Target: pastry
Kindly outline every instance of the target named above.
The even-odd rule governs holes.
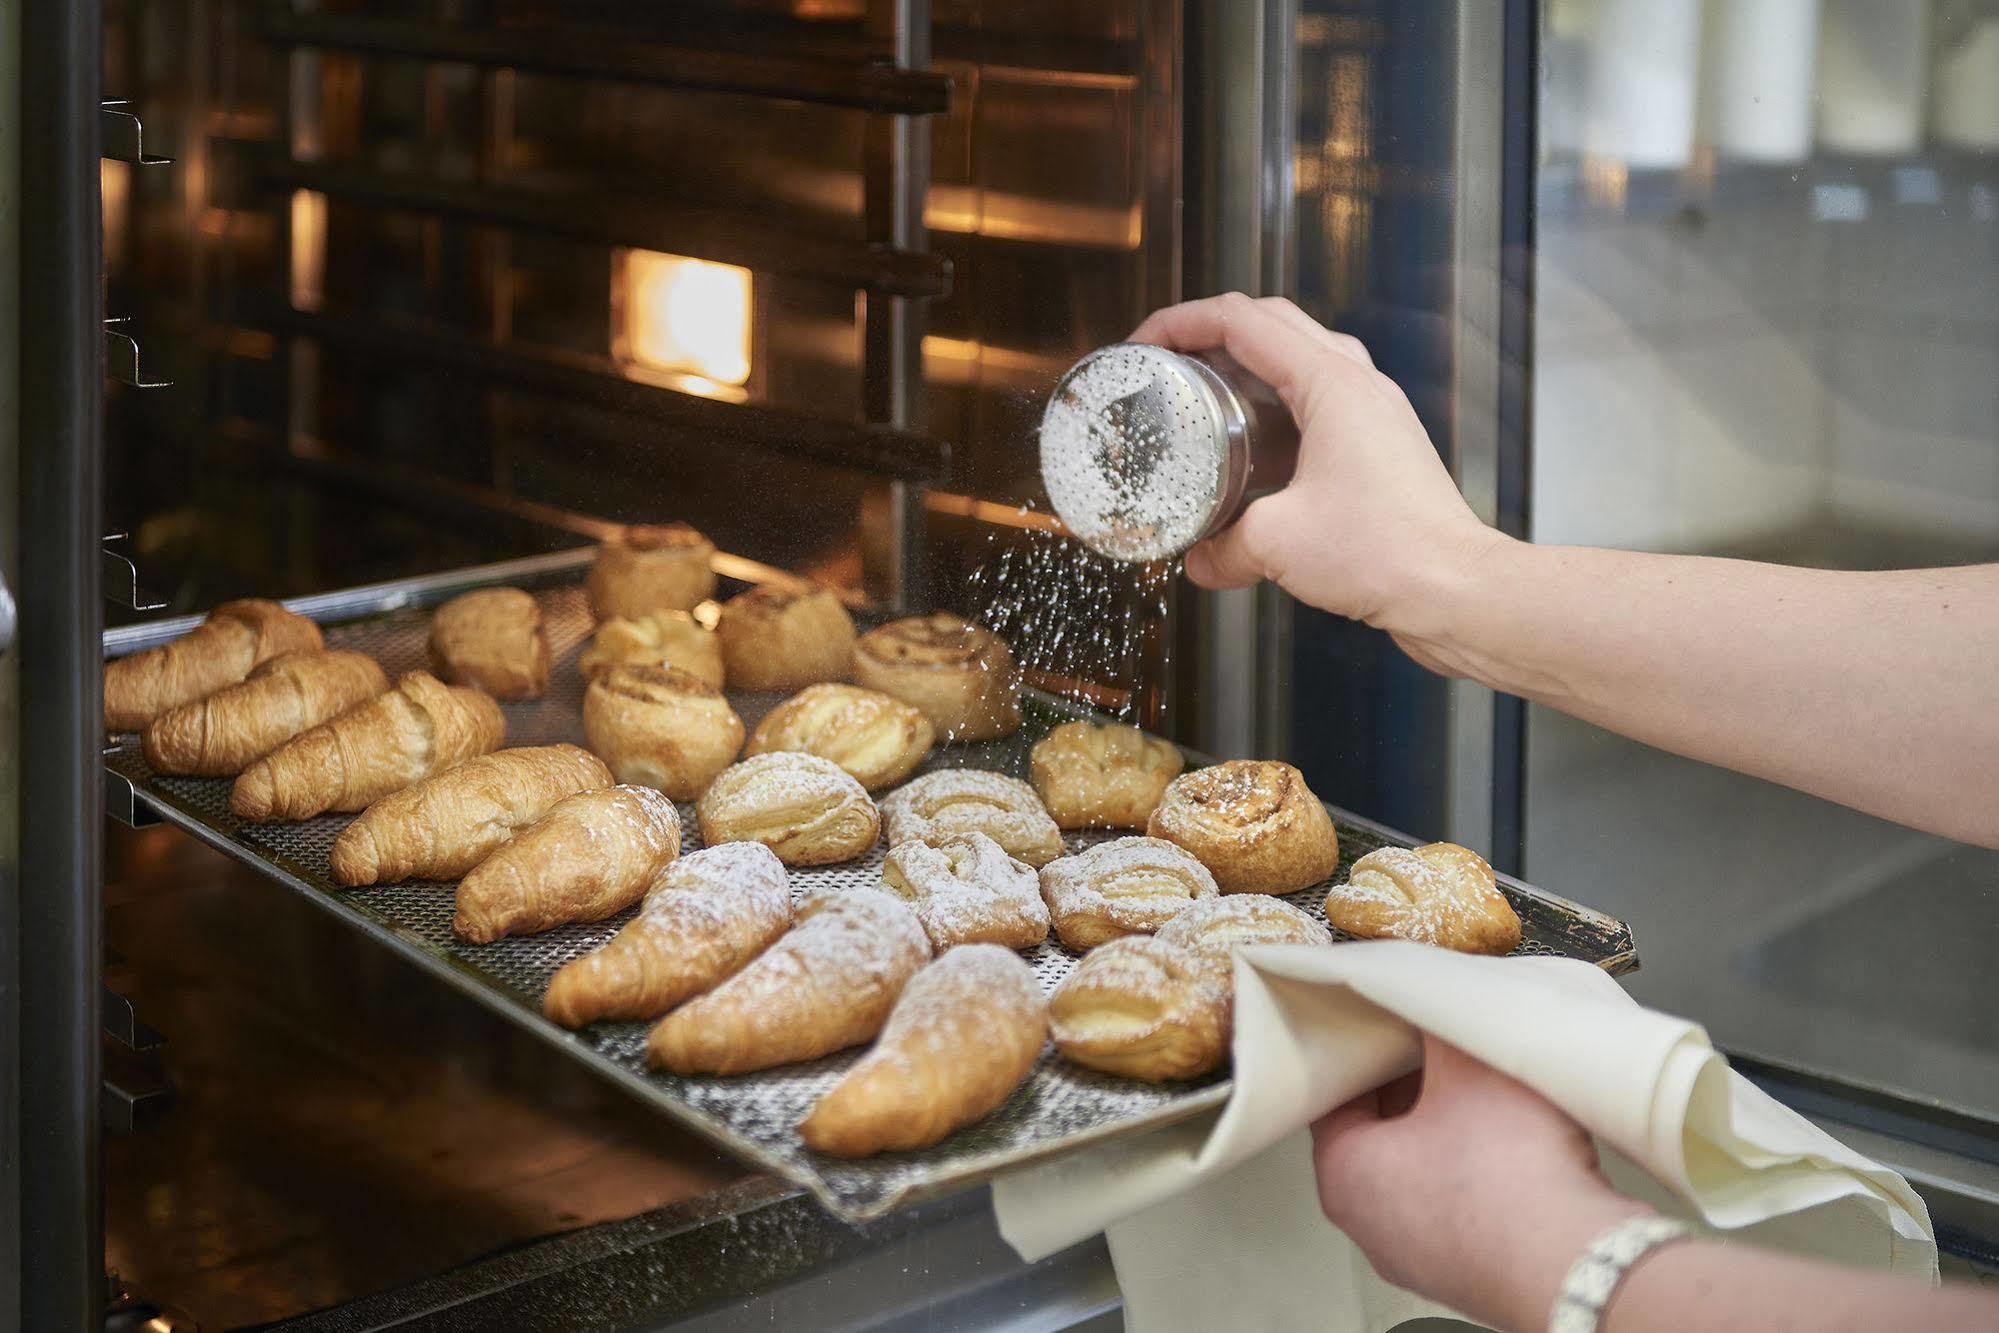
[[[233,776],[286,741],[388,690],[388,680],[372,658],[357,652],[306,651],[273,657],[255,668],[247,679],[198,700],[167,709],[143,729],[142,745],[147,764],[159,773],[213,777]]]
[[[636,617],[663,610],[688,610],[713,595],[717,580],[710,564],[716,549],[704,535],[684,523],[653,526],[629,526],[601,541],[586,582],[589,600],[595,618]]]
[[[1229,998],[1216,982],[1213,964],[1192,952],[1153,937],[1135,936],[1110,942],[1086,955],[1050,998],[1052,1030],[1057,1049],[1068,1059],[1084,1066],[1149,1082],[1191,1079],[1217,1068],[1226,1052],[1231,1018]]]
[[[1187,848],[1209,869],[1223,893],[1256,892],[1284,895],[1328,879],[1338,864],[1338,840],[1329,814],[1295,767],[1278,761],[1231,760],[1183,775],[1170,784],[1148,822],[1148,833]]]
[[[928,1146],[997,1109],[1034,1068],[1048,1033],[1048,1007],[1032,969],[1015,954],[995,945],[974,944],[951,950],[920,970],[902,991],[874,1047],[817,1101],[798,1131],[806,1147],[835,1156],[853,1158]]]
[[[816,893],[800,906],[793,929],[732,977],[666,1016],[651,1032],[646,1051],[651,1064],[682,1074],[734,1074],[814,1058],[869,1040],[880,1030],[906,983],[930,957],[929,943],[905,905],[876,889]]]
[[[652,666],[616,667],[591,682],[584,693],[583,717],[588,746],[606,761],[618,781],[652,786],[676,800],[692,800],[736,757],[744,737],[743,723],[717,688],[678,668]]]
[[[1192,904],[1158,929],[1157,939],[1218,960],[1225,976],[1232,973],[1232,959],[1236,949],[1261,944],[1300,944],[1331,945],[1331,933],[1309,914],[1279,898],[1254,894],[1211,898]]]
[[[1212,876],[1191,854],[1170,842],[1132,835],[1101,844],[1052,862],[1042,869],[1039,883],[1061,942],[1072,950],[1087,951],[1122,936],[1155,932],[1198,903],[1215,900],[1220,893]]]
[[[921,710],[948,743],[1001,738],[1017,730],[1021,720],[1017,675],[1008,645],[991,631],[941,612],[889,622],[865,634],[854,646],[855,678],[863,685],[903,700]]]
[[[244,679],[260,663],[286,653],[320,650],[324,645],[318,625],[271,600],[249,599],[221,603],[192,631],[168,643],[107,662],[104,669],[104,726],[111,732],[137,731],[171,707],[197,700]]]
[[[1066,829],[1099,828],[1143,829],[1165,789],[1184,765],[1178,748],[1129,726],[1075,721],[1059,725],[1033,747],[1030,758],[1032,783],[1059,827]]]
[[[935,948],[940,951],[962,944],[989,943],[1021,950],[1044,941],[1049,928],[1049,913],[1040,895],[1036,870],[1012,857],[986,834],[970,833],[939,840],[935,845],[907,841],[886,854],[881,886],[909,903]]]
[[[983,770],[953,769],[933,772],[914,779],[885,798],[882,806],[890,847],[913,841],[934,842],[963,833],[980,832],[992,838],[1011,855],[1037,868],[1063,854],[1062,835],[1029,785],[1014,778]]]
[[[804,753],[784,751],[748,758],[721,773],[698,800],[696,810],[703,843],[709,845],[731,841],[754,841],[770,847],[788,865],[809,866],[831,864],[855,858],[873,847],[880,833],[880,814],[861,784],[831,761]]]
[[[331,851],[330,868],[333,881],[349,887],[411,879],[452,880],[466,874],[519,831],[538,821],[555,803],[578,792],[611,785],[611,773],[596,756],[571,744],[516,748],[477,756],[375,801],[337,836]]]
[[[817,586],[758,585],[724,603],[718,629],[728,682],[732,688],[747,690],[795,690],[816,682],[848,679],[852,672],[855,629],[846,608],[831,590]]]
[[[680,851],[682,825],[673,801],[650,787],[623,785],[586,790],[559,799],[539,820],[493,852],[465,876],[456,891],[453,931],[462,938],[482,944],[505,936],[537,933],[568,922],[601,920],[636,902]]]
[[[1520,943],[1521,929],[1517,914],[1497,886],[1493,869],[1477,853],[1456,844],[1439,841],[1416,848],[1384,847],[1360,857],[1350,869],[1348,882],[1330,889],[1324,907],[1328,921],[1336,928],[1359,938],[1389,937],[1432,944],[1463,952],[1504,956]]]
[[[562,967],[553,978],[542,1005],[547,1018],[574,1029],[599,1019],[636,1020],[653,1018],[729,978],[786,933],[793,921],[792,897],[785,869],[770,850],[754,843],[727,843],[690,853],[670,863],[650,888],[637,916],[604,946]]]
[[[803,751],[834,761],[872,792],[907,778],[928,753],[934,734],[930,722],[916,709],[880,692],[842,684],[813,684],[769,712],[753,731],[745,753],[750,756],[777,751]]]
[[[357,811],[388,795],[472,757],[497,749],[505,736],[505,718],[491,697],[477,690],[444,685],[426,672],[416,671],[400,676],[394,688],[296,737],[246,768],[234,785],[229,807],[239,817],[250,821],[307,819],[326,811]]]
[[[474,686],[504,701],[539,698],[546,690],[549,673],[549,650],[539,603],[527,592],[511,587],[493,587],[466,592],[442,604],[432,617],[428,648],[432,672],[447,683]]]
[[[720,690],[725,680],[719,639],[714,632],[702,626],[686,612],[665,610],[630,618],[619,617],[603,621],[578,661],[579,670],[587,683],[617,666],[674,666]]]

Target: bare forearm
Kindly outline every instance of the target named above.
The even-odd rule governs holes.
[[[1886,1329],[1919,1329],[1940,1333],[1967,1333],[1999,1327],[1999,1295],[1960,1283],[1930,1289],[1908,1279],[1814,1263],[1751,1248],[1707,1243],[1683,1243],[1663,1248],[1640,1260],[1614,1296],[1602,1325],[1605,1333],[1788,1333],[1866,1333]]]

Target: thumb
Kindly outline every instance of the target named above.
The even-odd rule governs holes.
[[[1188,577],[1199,586],[1216,590],[1249,587],[1273,576],[1269,558],[1271,534],[1277,525],[1271,503],[1277,496],[1253,502],[1235,523],[1221,532],[1195,545],[1186,553],[1185,568]]]

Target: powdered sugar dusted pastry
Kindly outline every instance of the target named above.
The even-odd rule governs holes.
[[[1267,944],[1300,944],[1329,945],[1334,941],[1324,926],[1307,913],[1278,898],[1252,894],[1212,898],[1194,904],[1160,928],[1155,938],[1188,950],[1214,963],[1219,983],[1232,992],[1234,952],[1243,947]]]
[[[941,951],[960,944],[989,943],[1017,949],[1040,943],[1048,935],[1049,913],[1040,895],[1035,869],[1012,857],[986,834],[972,833],[939,840],[935,845],[906,841],[886,854],[881,886],[910,903],[934,947]]]
[[[726,681],[718,636],[683,611],[665,610],[634,617],[618,617],[603,621],[579,660],[578,669],[586,681],[594,680],[618,666],[673,666],[720,690]]]
[[[880,692],[844,684],[824,683],[811,685],[767,714],[753,731],[745,753],[751,756],[774,751],[801,751],[832,760],[872,791],[892,785],[908,776],[927,754],[935,736],[930,722],[915,708]]]
[[[558,800],[543,817],[473,868],[456,888],[454,930],[461,938],[482,943],[505,936],[537,933],[568,922],[602,920],[635,902],[679,851],[682,829],[676,805],[660,792],[645,786],[623,785],[584,791]]]
[[[1203,768],[1176,778],[1168,787],[1148,824],[1148,833],[1187,848],[1209,869],[1223,893],[1254,892],[1284,894],[1316,884],[1329,877],[1338,864],[1338,839],[1329,814],[1295,767],[1278,761],[1238,760]]]
[[[985,833],[1013,856],[1036,868],[1062,855],[1061,833],[1031,787],[1019,780],[984,770],[957,769],[936,771],[914,779],[886,797],[882,806],[890,847],[913,841],[934,842],[964,833]]]
[[[852,675],[855,629],[846,608],[830,589],[813,585],[785,586],[769,584],[750,589],[724,603],[718,629],[730,687],[745,690],[795,690],[816,682],[848,679]]]
[[[729,980],[670,1014],[653,1029],[646,1048],[650,1063],[681,1074],[733,1074],[814,1058],[869,1040],[879,1032],[908,980],[930,959],[930,945],[906,905],[877,889],[819,892],[801,904],[794,929]]]
[[[1047,1036],[1048,1008],[1032,969],[1015,954],[996,945],[974,944],[950,950],[918,972],[903,989],[874,1047],[820,1098],[798,1129],[803,1142],[813,1150],[841,1157],[862,1157],[886,1150],[907,1150],[930,1145],[998,1108],[1032,1070]]]
[[[618,781],[654,787],[676,800],[692,800],[736,757],[743,740],[744,726],[719,690],[688,673],[672,667],[616,667],[591,682],[584,693],[583,718],[589,747],[607,762]]]
[[[705,536],[684,523],[625,527],[600,543],[587,582],[590,604],[597,619],[640,616],[659,610],[689,610],[713,594],[717,582],[710,564],[716,549]]]
[[[718,776],[696,804],[697,815],[704,844],[751,840],[767,845],[788,865],[824,865],[852,859],[873,847],[880,833],[880,815],[872,799],[853,777],[830,761],[811,754],[787,751],[761,755],[735,764]]]
[[[1058,938],[1072,950],[1087,951],[1122,936],[1155,932],[1197,904],[1216,899],[1219,891],[1213,877],[1190,853],[1171,843],[1148,837],[1134,836],[1116,839],[1049,863],[1040,873],[1041,890],[1051,912]]]
[[[1169,783],[1180,773],[1184,762],[1178,749],[1131,726],[1075,721],[1059,725],[1031,749],[1032,783],[1059,826],[1067,830],[1094,827],[1143,829]]]
[[[1149,1082],[1190,1079],[1217,1068],[1226,1052],[1230,1023],[1230,1003],[1214,978],[1214,965],[1192,952],[1149,936],[1135,936],[1113,941],[1087,954],[1049,999],[1053,1033],[1059,1052],[1077,1064]]]
[[[941,612],[889,622],[864,635],[855,646],[855,669],[858,682],[906,701],[925,713],[946,742],[990,739],[1009,735],[1020,726],[1018,679],[1008,645],[987,629]]]
[[[539,698],[546,690],[549,672],[549,653],[540,605],[532,595],[518,588],[496,587],[471,590],[442,604],[432,616],[428,647],[431,669],[438,678],[452,684],[472,686],[506,701]]]
[[[1330,889],[1324,908],[1331,925],[1359,938],[1390,937],[1437,945],[1462,952],[1497,955],[1509,954],[1520,942],[1520,921],[1498,886],[1492,868],[1474,852],[1456,844],[1439,842],[1412,849],[1385,847],[1363,856],[1350,868],[1348,883]]]

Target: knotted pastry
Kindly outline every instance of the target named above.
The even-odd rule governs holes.
[[[637,617],[661,610],[688,610],[713,595],[717,580],[710,564],[716,548],[703,534],[683,523],[628,526],[601,541],[586,582],[592,612],[600,620],[616,617]]]
[[[986,834],[971,833],[939,840],[935,845],[908,841],[888,851],[882,874],[882,887],[909,903],[935,948],[940,952],[961,944],[990,943],[1020,950],[1044,941],[1049,927],[1049,913],[1040,895],[1036,870],[1012,857]]]
[[[728,682],[732,688],[746,690],[795,690],[816,682],[848,679],[852,675],[855,629],[846,608],[831,590],[817,586],[783,586],[771,584],[755,586],[724,603],[718,629]]]
[[[572,1029],[600,1019],[628,1020],[651,1019],[729,978],[786,933],[793,921],[792,897],[785,869],[772,852],[755,843],[728,843],[695,851],[672,862],[654,882],[637,916],[604,946],[562,967],[552,980],[542,1006],[547,1018]]]
[[[1184,760],[1176,747],[1129,726],[1075,721],[1057,726],[1031,750],[1031,775],[1034,786],[1060,828],[1077,829],[1094,827],[1143,829],[1169,783],[1181,772]]]
[[[1155,932],[1197,904],[1217,899],[1219,891],[1211,874],[1189,853],[1172,843],[1149,837],[1134,836],[1116,839],[1049,863],[1040,874],[1040,886],[1062,943],[1073,950],[1088,951],[1122,936]]]
[[[787,865],[808,866],[830,864],[855,858],[873,847],[880,833],[880,815],[872,799],[853,777],[830,761],[805,753],[785,751],[749,758],[724,770],[702,795],[695,810],[705,845],[734,841],[759,842],[771,848]]]
[[[505,936],[537,933],[568,922],[601,920],[636,902],[679,852],[682,830],[677,808],[666,796],[649,787],[625,785],[586,790],[559,799],[537,822],[500,847],[467,874],[457,888],[453,931],[464,939],[483,944]]]
[[[497,749],[505,737],[505,719],[496,701],[479,690],[445,685],[426,672],[416,671],[400,676],[394,688],[290,740],[244,770],[235,783],[229,806],[243,820],[303,820],[327,811],[354,811],[467,759]]]
[[[455,880],[482,862],[517,832],[538,821],[556,802],[574,793],[611,785],[611,773],[596,756],[572,744],[516,748],[475,757],[374,802],[337,836],[330,855],[331,877],[346,887],[410,879]]]
[[[1014,778],[983,770],[954,769],[936,771],[917,778],[885,797],[882,808],[891,848],[909,842],[937,842],[963,833],[985,833],[1011,855],[1037,868],[1063,854],[1061,833],[1030,786]]]
[[[1032,969],[1015,954],[995,945],[975,944],[950,950],[917,973],[903,989],[875,1045],[815,1105],[798,1130],[805,1145],[819,1152],[851,1158],[928,1146],[999,1107],[1032,1070],[1048,1034],[1048,1007]]]
[[[284,742],[389,689],[386,677],[372,658],[357,652],[308,651],[271,658],[254,669],[247,680],[195,701],[170,708],[146,726],[141,736],[147,764],[159,773],[231,778]]]
[[[600,624],[577,666],[585,681],[593,681],[618,666],[669,666],[678,668],[719,690],[726,682],[719,640],[715,633],[701,625],[685,612],[668,610],[627,618],[612,618]]]
[[[1087,954],[1049,999],[1053,1034],[1058,1051],[1076,1064],[1149,1082],[1191,1079],[1217,1068],[1226,1052],[1231,1020],[1231,1002],[1216,981],[1214,964],[1189,951],[1151,936],[1134,936],[1109,942]]]
[[[1338,863],[1338,839],[1329,814],[1295,767],[1278,761],[1237,760],[1200,769],[1177,778],[1168,787],[1147,826],[1151,836],[1167,839],[1190,851],[1209,869],[1223,893],[1256,892],[1281,895],[1319,883],[1331,875]]]
[[[270,600],[246,599],[218,604],[203,622],[181,638],[106,663],[104,671],[104,726],[111,732],[138,731],[171,707],[197,700],[244,679],[257,664],[283,654],[319,650],[324,646],[318,625]]]
[[[735,758],[743,741],[744,725],[720,691],[687,672],[671,667],[616,667],[591,682],[584,693],[583,718],[588,746],[606,761],[618,781],[654,787],[675,800],[694,800]]]
[[[1226,974],[1230,969],[1232,957],[1239,948],[1265,944],[1332,944],[1330,931],[1304,911],[1279,898],[1262,895],[1234,895],[1208,899],[1192,904],[1158,929],[1155,938],[1219,960]]]
[[[443,603],[432,617],[428,646],[431,671],[447,683],[474,686],[502,700],[538,699],[546,690],[549,673],[549,652],[541,609],[534,596],[518,588],[497,587],[472,590]]]
[[[842,684],[824,683],[811,685],[767,714],[753,731],[745,753],[750,756],[779,751],[800,751],[831,760],[856,778],[869,792],[892,785],[908,776],[927,755],[935,735],[930,722],[916,709],[880,692]]]
[[[930,957],[930,946],[914,916],[902,903],[874,888],[816,893],[799,907],[795,927],[730,979],[667,1015],[651,1032],[646,1051],[651,1064],[682,1074],[734,1074],[814,1058],[869,1040],[879,1032],[907,982]]]
[[[1011,735],[1021,723],[1017,675],[1008,645],[989,630],[941,612],[897,620],[870,631],[854,645],[855,676],[859,683],[900,699],[920,709],[947,742],[985,740]]]
[[[1461,952],[1498,955],[1510,954],[1520,943],[1521,929],[1517,914],[1497,887],[1493,868],[1475,852],[1455,844],[1440,841],[1412,849],[1388,846],[1362,856],[1350,869],[1348,882],[1329,890],[1324,909],[1331,925],[1358,938],[1389,937],[1437,945]]]

